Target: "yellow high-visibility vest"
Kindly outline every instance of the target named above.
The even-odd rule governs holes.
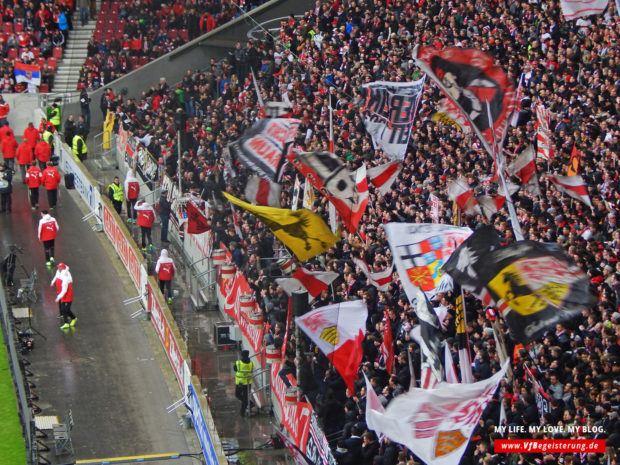
[[[235,377],[235,385],[247,385],[252,383],[252,375],[254,367],[254,362],[245,363],[238,359],[235,363],[236,370]]]

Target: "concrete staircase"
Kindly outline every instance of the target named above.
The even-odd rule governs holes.
[[[76,91],[80,70],[84,63],[87,56],[87,45],[95,30],[97,18],[90,18],[86,25],[82,26],[79,17],[79,11],[77,8],[72,17],[73,29],[69,33],[69,37],[63,55],[62,59],[58,61],[57,68],[53,83],[52,92],[71,92]],[[99,1],[97,1],[97,11],[99,11]]]

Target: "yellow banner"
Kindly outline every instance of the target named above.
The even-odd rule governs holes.
[[[337,242],[340,236],[340,231],[336,234],[332,234],[329,228],[319,216],[306,209],[302,209],[294,211],[287,209],[282,209],[263,206],[257,206],[244,202],[229,194],[223,192],[224,196],[232,203],[249,211],[260,219],[273,233],[286,246],[303,262],[323,252]]]
[[[103,150],[107,150],[111,149],[111,140],[114,123],[114,113],[108,110],[105,121],[103,127]]]

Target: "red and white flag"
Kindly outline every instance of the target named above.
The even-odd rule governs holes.
[[[459,384],[441,383],[437,388],[430,390],[415,388],[392,399],[383,414],[374,409],[367,409],[367,424],[372,426],[377,434],[382,434],[394,441],[405,446],[427,465],[453,465],[459,462],[468,445],[471,436],[483,412],[493,396],[510,363],[506,362],[500,371],[488,379],[473,384]]]
[[[516,90],[514,103],[513,107],[514,107],[512,116],[510,124],[514,127],[518,126],[519,117],[520,113],[520,108],[522,96],[523,74],[521,74],[518,85]]]
[[[537,125],[537,157],[549,160],[553,157],[553,149],[551,141],[551,132],[549,128],[549,111],[541,104],[536,105]]]
[[[579,17],[600,14],[607,8],[609,1],[607,0],[561,0],[560,2],[563,15],[566,20],[572,20]]]
[[[385,362],[386,371],[391,376],[393,372],[394,358],[394,345],[391,327],[391,322],[386,308],[384,311],[384,326],[383,339],[382,343],[380,347],[380,352]]]
[[[245,195],[248,202],[257,205],[269,206],[279,208],[280,206],[280,201],[281,185],[264,178],[252,174],[248,179],[245,189]]]
[[[295,318],[295,322],[299,327],[326,356],[344,380],[350,392],[354,392],[354,381],[358,376],[358,371],[363,356],[362,341],[364,340],[368,313],[366,305],[360,300],[355,300],[327,306],[319,308],[302,316]]]
[[[255,76],[253,69],[251,69],[251,72],[253,84],[257,95],[258,107],[258,111],[257,118],[265,118],[266,116],[266,111],[264,102],[257,82]]]
[[[375,272],[371,272],[368,265],[362,259],[358,258],[353,258],[352,260],[356,266],[360,268],[372,285],[376,287],[380,291],[387,291],[392,280],[393,268],[393,264],[384,270],[379,271]]]
[[[186,203],[187,217],[187,233],[192,234],[198,234],[203,233],[210,230],[210,225],[208,220],[204,214],[194,202],[191,200]]]
[[[392,186],[396,179],[402,168],[402,163],[396,161],[369,168],[367,171],[368,177],[370,181],[379,191],[383,195],[387,194],[388,189]]]
[[[292,203],[291,210],[295,211],[297,210],[300,196],[301,188],[301,181],[300,181],[298,176],[296,174],[295,179],[293,193]]]
[[[301,290],[309,292],[308,293],[309,302],[315,298],[333,282],[338,276],[336,272],[309,271],[302,267],[297,270],[290,278],[277,278],[276,281],[281,288],[290,296],[295,291]]]
[[[459,208],[465,213],[472,215],[481,214],[480,208],[473,193],[470,189],[464,178],[458,178],[458,179],[449,183],[447,187],[449,199],[456,203]]]
[[[555,186],[557,190],[566,194],[584,203],[592,208],[591,201],[587,190],[587,186],[582,177],[578,175],[572,176],[564,176],[554,175],[547,173],[547,177]]]
[[[491,219],[492,215],[496,214],[501,208],[504,204],[506,200],[506,197],[499,195],[482,195],[475,197],[477,201],[482,208],[483,213],[487,219]]]
[[[381,415],[386,411],[382,404],[372,386],[365,373],[364,372],[364,376],[366,387],[366,423],[369,429],[372,430],[377,431],[377,426],[373,423],[374,416],[367,413],[371,410]]]
[[[507,169],[509,174],[518,177],[527,191],[535,195],[540,195],[540,189],[536,173],[535,155],[533,147],[530,145],[510,163]]]

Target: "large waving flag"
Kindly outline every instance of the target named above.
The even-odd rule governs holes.
[[[454,289],[456,296],[455,314],[456,336],[456,341],[459,357],[459,363],[462,383],[468,383],[468,384],[473,382],[473,377],[469,344],[467,331],[466,328],[466,316],[465,301],[462,289],[460,285],[456,285]]]
[[[279,179],[284,162],[284,158],[289,152],[296,134],[300,121],[296,119],[276,118],[265,118],[257,120],[253,126],[245,131],[239,138],[228,145],[230,154],[247,168],[262,177],[275,181]]]
[[[494,145],[500,145],[504,138],[509,118],[515,107],[514,97],[515,90],[504,71],[495,65],[496,59],[479,50],[453,47],[439,51],[432,47],[421,47],[417,46],[413,53],[416,63],[439,87],[453,105],[468,121],[490,155],[495,153]]]
[[[366,262],[359,258],[353,258],[352,260],[356,266],[360,268],[372,285],[376,287],[380,291],[388,291],[390,283],[392,282],[393,264],[384,270],[379,271],[375,272],[371,272],[369,267]]]
[[[578,175],[572,176],[565,176],[553,175],[547,172],[546,176],[555,186],[557,190],[570,196],[584,203],[592,208],[592,204],[588,193],[587,186],[582,177]]]
[[[414,388],[394,398],[388,405],[384,414],[373,408],[367,410],[367,424],[377,432],[405,446],[422,460],[426,465],[451,465],[458,464],[467,446],[474,428],[505,374],[510,362],[506,362],[500,371],[488,379],[472,384],[459,384],[441,383],[436,389],[428,390]]]
[[[318,347],[327,357],[345,381],[350,392],[354,392],[353,384],[358,375],[358,370],[362,360],[363,352],[361,344],[364,338],[368,313],[366,305],[360,299],[322,307],[295,318],[295,322],[299,327]]]
[[[402,165],[399,161],[395,161],[367,169],[367,174],[370,181],[382,195],[385,195],[390,187],[392,186],[401,170]]]
[[[585,16],[600,14],[608,7],[609,0],[561,0],[560,2],[563,15],[566,20],[573,20],[580,17]]]
[[[242,201],[227,193],[223,192],[224,196],[232,203],[249,211],[259,218],[272,232],[282,242],[303,262],[325,251],[339,240],[339,234],[332,234],[325,222],[317,215],[305,209],[295,211],[262,206],[255,206]]]
[[[443,277],[440,269],[454,251],[472,232],[469,228],[441,224],[389,223],[384,226],[392,254],[393,260],[404,289],[410,301],[414,302],[417,287],[421,288],[430,299],[437,293]]]
[[[458,248],[444,267],[444,271],[451,274],[454,280],[473,289],[474,293],[483,301],[483,306],[493,304],[502,312],[502,316],[508,327],[512,339],[526,344],[539,337],[550,327],[557,323],[570,319],[594,303],[594,297],[590,294],[588,278],[560,249],[557,245],[530,241],[521,241],[492,249],[492,240],[489,236],[490,231],[486,229],[481,231],[477,230],[472,237]]]
[[[383,151],[392,159],[401,160],[405,158],[410,135],[419,100],[422,94],[425,78],[416,81],[403,83],[382,81],[369,83],[362,86],[366,91],[366,98],[362,110],[366,130],[371,135],[374,147]]]
[[[18,62],[16,62],[14,68],[15,81],[19,83],[22,82],[39,86],[41,83],[41,76],[40,67],[37,65],[30,65]]]
[[[324,151],[321,152],[308,152],[291,154],[288,159],[295,167],[301,173],[322,193],[326,196],[336,208],[346,227],[351,233],[355,232],[368,203],[368,190],[365,164],[354,173],[349,172],[344,164],[334,154]]]
[[[316,272],[309,271],[302,267],[298,269],[295,273],[288,278],[277,278],[276,281],[281,288],[290,296],[294,292],[300,290],[307,291],[309,302],[318,296],[322,291],[327,289],[329,285],[338,277],[338,273],[332,272],[314,271]]]

